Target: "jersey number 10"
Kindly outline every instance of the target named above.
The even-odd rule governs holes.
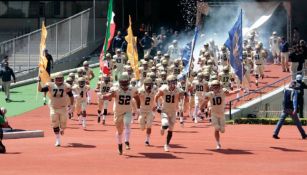
[[[213,105],[221,105],[222,101],[222,98],[220,97],[216,97],[212,99],[213,103]]]

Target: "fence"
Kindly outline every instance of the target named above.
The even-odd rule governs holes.
[[[279,88],[285,88],[287,84],[291,81],[292,75],[290,75],[277,81],[243,95],[237,98],[231,100],[227,103],[226,108],[228,108],[229,112],[229,118],[233,120],[233,111],[237,109],[240,105],[245,104],[252,100],[257,98],[258,100],[259,101],[249,106],[248,109],[243,109],[243,107],[240,107],[240,110],[244,110],[248,111],[249,114],[254,114],[258,117],[275,117],[279,116],[282,111],[282,102],[283,98],[282,93],[277,94],[277,93],[273,96],[269,98],[264,98],[268,93],[278,89]],[[305,116],[306,114],[306,109],[305,111]]]
[[[54,24],[50,25],[46,27],[48,32],[46,44],[47,48],[52,55],[55,62],[87,46],[89,43],[94,42],[101,41],[103,37],[103,23],[106,20],[93,18],[93,9],[90,8],[75,15]],[[39,49],[41,37],[41,30],[37,30],[30,33],[7,41],[0,43],[0,55],[9,55],[9,63],[10,65],[16,73],[26,73],[38,66],[39,56]]]

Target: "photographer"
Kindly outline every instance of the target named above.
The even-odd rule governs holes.
[[[6,149],[2,142],[3,138],[3,132],[2,128],[8,125],[6,119],[5,120],[6,109],[2,107],[0,109],[0,153],[5,153],[6,151]]]

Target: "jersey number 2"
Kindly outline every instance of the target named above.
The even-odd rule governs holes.
[[[145,105],[150,105],[150,97],[146,97],[145,100]]]

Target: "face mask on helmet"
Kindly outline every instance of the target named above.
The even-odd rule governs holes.
[[[127,90],[129,85],[129,81],[127,80],[120,80],[119,84],[120,82],[120,86],[123,90]]]
[[[152,83],[148,83],[144,84],[144,85],[146,92],[151,92],[152,88]]]
[[[207,81],[211,80],[210,79],[210,76],[204,76],[204,80]]]
[[[83,88],[85,85],[85,81],[79,81],[78,83],[80,88]]]
[[[110,78],[109,77],[105,77],[104,80],[105,84],[106,83],[110,82]]]
[[[167,78],[166,75],[161,75],[161,78],[164,80]]]
[[[70,80],[65,82],[68,83],[70,85],[74,84],[72,83],[74,82]]]
[[[63,84],[64,80],[64,78],[62,77],[59,77],[55,78],[55,84],[59,86]]]
[[[177,80],[171,80],[173,81],[168,81],[168,85],[170,90],[174,90],[177,84]]]
[[[136,81],[132,81],[130,82],[133,87],[135,87],[137,83]]]
[[[75,80],[75,76],[70,76],[73,82]]]
[[[220,85],[214,85],[213,84],[212,89],[215,93],[219,92],[220,88]]]

